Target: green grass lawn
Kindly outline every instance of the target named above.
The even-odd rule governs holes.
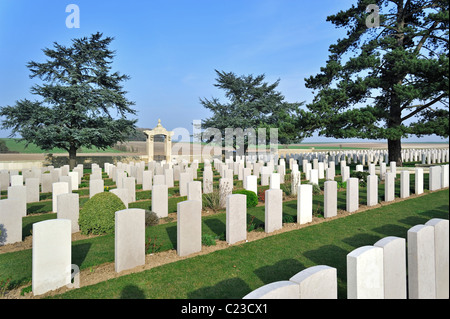
[[[217,299],[240,298],[261,286],[275,281],[288,280],[291,276],[304,269],[316,265],[326,265],[337,268],[338,280],[338,298],[346,298],[346,255],[353,250],[364,245],[372,245],[377,241],[387,236],[396,236],[406,238],[407,230],[418,224],[423,224],[433,218],[448,219],[449,209],[449,189],[441,191],[434,192],[421,197],[400,202],[337,219],[240,245],[233,246],[227,249],[161,266],[145,271],[124,276],[94,285],[72,290],[54,298],[132,298],[171,299]],[[74,257],[74,262],[88,263],[90,250],[82,260],[75,260],[80,257]],[[85,244],[85,252],[94,248]],[[113,240],[112,236],[101,241]],[[202,224],[208,226],[207,218]],[[82,242],[75,244],[82,247]]]
[[[19,139],[9,138],[0,138],[0,140],[4,140],[5,144],[9,151],[21,153],[26,153],[30,154],[35,153],[67,153],[67,151],[62,149],[56,148],[49,150],[43,150],[34,144],[29,144],[27,147],[25,141],[20,141]],[[94,147],[90,149],[83,146],[77,153],[120,153],[121,151],[112,148],[108,148],[104,150]]]
[[[74,290],[61,297],[76,298],[118,298],[123,296],[120,291],[133,298],[143,297],[148,298],[240,298],[247,293],[263,284],[271,282],[268,278],[255,279],[251,273],[261,268],[270,273],[277,269],[286,269],[294,273],[316,264],[339,265],[339,269],[345,269],[345,256],[351,247],[356,248],[366,244],[374,244],[368,240],[375,239],[374,227],[389,229],[385,236],[398,235],[399,225],[410,219],[420,221],[416,223],[405,223],[411,226],[420,223],[421,217],[427,214],[431,217],[448,218],[448,189],[415,199],[393,204],[358,215],[366,216],[368,220],[361,220],[356,215],[343,218],[345,220],[359,220],[352,226],[357,228],[344,231],[339,221],[334,227],[335,221],[313,226],[311,231],[302,230],[276,236],[261,246],[255,243],[231,247],[229,252],[217,252],[212,254],[218,261],[208,259],[199,263],[205,266],[192,265],[187,260],[188,265],[166,265],[144,272],[158,281],[148,283],[144,274],[135,274],[138,281],[158,287],[157,291],[125,288],[134,285],[134,280],[118,278],[118,285],[124,285],[124,289],[114,288],[110,291],[99,283],[99,295],[84,290],[97,288],[93,287]],[[84,270],[105,263],[114,262],[114,235],[104,235],[98,237],[72,242],[72,262]],[[17,287],[31,283],[31,249],[17,252],[0,254],[0,281],[10,279],[9,287]],[[32,234],[32,223],[54,218],[57,214],[51,213],[51,194],[40,193],[40,202],[27,204],[28,216],[23,218],[23,238]],[[146,238],[154,240],[160,246],[159,251],[176,249],[176,221],[167,221],[169,223],[146,227]],[[225,211],[221,210],[217,214],[202,218],[202,233],[224,240],[226,219]],[[151,210],[151,191],[142,191],[138,184],[136,196],[138,201],[128,204],[130,208],[141,208]],[[264,226],[264,206],[258,206],[247,210],[247,219],[255,224],[258,231],[262,231]],[[283,203],[283,216],[295,221],[297,212],[296,197]],[[178,181],[173,188],[169,189],[169,212],[176,212],[178,202],[187,198],[178,196]],[[323,219],[323,195],[313,195],[313,215]],[[80,195],[80,208],[88,199],[88,175],[91,170],[87,170],[82,180],[84,187],[77,191]],[[175,276],[183,276],[178,267],[197,267],[200,277],[188,275],[188,281]],[[338,191],[338,209],[346,209],[346,191]],[[360,205],[366,205],[366,187],[359,187]],[[345,297],[345,280],[340,276],[339,290],[340,298]],[[384,185],[379,183],[379,202],[384,201]],[[221,269],[228,258],[234,261],[232,269]],[[104,175],[105,185],[114,188],[114,183]],[[410,177],[411,194],[414,192],[414,173]],[[163,288],[165,284],[180,292],[175,294],[170,289],[166,292]],[[424,190],[428,189],[428,174],[424,174]],[[396,179],[396,198],[400,194],[399,179]],[[241,182],[235,180],[236,189],[242,187]],[[185,283],[172,282],[172,271],[176,281],[186,281]],[[237,273],[236,259],[242,264]],[[281,275],[274,281],[289,279]],[[311,254],[317,254],[317,261],[310,258]],[[322,190],[324,180],[319,181]],[[222,282],[217,282],[217,278],[223,278]],[[211,258],[206,256],[191,258]],[[341,177],[337,175],[336,180],[340,181]],[[284,253],[295,256],[286,257]],[[376,218],[372,220],[373,216],[382,216]],[[315,232],[323,234],[316,236]]]
[[[297,230],[290,235],[277,235],[265,248],[249,242],[241,248],[231,247],[232,251],[248,247],[238,256],[231,259],[242,261],[242,267],[247,268],[245,276],[237,280],[246,282],[246,291],[255,289],[263,283],[267,283],[271,281],[251,279],[251,269],[263,267],[284,267],[284,257],[278,261],[273,261],[280,252],[292,253],[300,258],[298,262],[293,259],[288,262],[294,273],[314,264],[314,260],[308,259],[307,255],[311,253],[311,249],[325,252],[321,258],[330,262],[317,262],[316,264],[339,265],[342,254],[349,252],[347,242],[354,248],[367,244],[373,244],[376,240],[369,230],[380,224],[394,232],[385,235],[398,235],[397,226],[403,220],[411,219],[420,222],[418,217],[426,213],[432,217],[448,218],[448,190],[394,204],[352,216],[350,220],[361,218],[356,216],[362,214],[369,219],[350,231],[341,231],[343,226],[333,226],[319,225],[307,227],[314,227],[312,232],[302,230],[298,233],[302,235],[298,239]],[[94,238],[72,242],[72,263],[77,264],[82,270],[104,263],[114,261],[114,235],[105,235]],[[31,282],[31,250],[0,254],[0,279],[10,279],[10,287],[25,285]],[[211,278],[206,280],[203,276],[194,280],[201,281],[183,289],[177,294],[167,293],[163,289],[156,293],[144,291],[143,295],[147,298],[242,298],[235,295],[243,289],[231,289],[210,295],[211,291],[195,287],[202,285],[210,286],[215,276],[236,274],[232,268],[223,274],[210,273]],[[156,239],[161,251],[176,248],[176,221],[146,228],[146,238]],[[202,233],[211,235],[217,238],[224,238],[226,218],[224,211],[202,219]],[[56,218],[56,214],[48,213],[46,214],[24,217],[23,231],[24,237],[30,235],[33,223],[47,219]],[[260,225],[264,223],[264,206],[248,208],[248,219]],[[284,202],[283,211],[284,215],[296,216],[296,200]],[[91,298],[91,291],[83,297],[84,289],[96,289],[94,288],[83,288],[64,295],[69,298]],[[220,266],[223,262],[207,260],[208,269],[199,268],[199,274],[205,274]],[[323,205],[323,195],[314,195],[314,211],[316,216],[321,217],[318,211]],[[338,197],[338,207],[345,210],[345,192],[339,192]],[[116,298],[121,297],[111,291],[102,293],[97,298]],[[177,267],[168,265],[157,268],[172,273],[177,274]],[[130,204],[134,206],[152,207],[149,200]],[[339,289],[340,295],[345,296],[345,280],[340,279]],[[176,211],[176,202],[186,199],[182,197],[174,197],[171,211]],[[328,240],[339,241],[339,249],[334,249]],[[223,258],[230,258],[226,252],[216,252]],[[362,241],[358,239],[375,239],[372,243]],[[372,220],[372,216],[382,216],[381,220]],[[380,184],[380,201],[384,193]],[[164,281],[164,275],[157,272],[160,279]],[[363,189],[360,193],[361,198],[366,197]],[[291,251],[293,247],[300,247],[299,251]],[[34,205],[44,205],[49,203],[41,202]],[[353,238],[350,242],[344,238]],[[153,269],[145,273],[158,271]],[[316,232],[324,234],[316,236]],[[261,252],[263,257],[256,255]],[[158,285],[165,286],[160,281]],[[182,289],[176,285],[176,290]],[[269,254],[262,253],[269,250]],[[303,248],[309,248],[306,252]],[[275,238],[280,238],[280,242]],[[346,266],[341,264],[341,268]]]

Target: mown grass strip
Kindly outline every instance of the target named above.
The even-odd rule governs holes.
[[[441,218],[448,219],[449,209],[449,189],[411,199],[337,219],[269,237],[256,241],[234,246],[226,249],[153,268],[145,271],[124,276],[94,285],[72,290],[53,298],[148,298],[155,299],[202,298],[217,299],[240,298],[258,287],[276,281],[289,279],[293,275],[308,267],[322,264],[337,268],[338,280],[338,298],[346,298],[346,255],[353,250],[364,245],[372,245],[377,241],[387,236],[396,236],[406,238],[407,230],[418,224],[422,224],[433,218]]]

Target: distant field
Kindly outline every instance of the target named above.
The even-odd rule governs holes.
[[[56,148],[49,150],[43,150],[34,144],[29,144],[27,147],[25,141],[19,141],[19,139],[7,138],[0,138],[0,140],[4,141],[6,146],[10,152],[14,152],[30,154],[52,153],[56,154],[61,153],[67,153],[67,151],[62,149]],[[120,153],[121,151],[112,148],[108,148],[104,150],[95,147],[91,149],[83,147],[77,153]]]

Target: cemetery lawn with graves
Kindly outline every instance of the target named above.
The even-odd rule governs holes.
[[[384,202],[384,184],[381,180],[378,187],[379,204],[370,208],[366,206],[366,187],[362,184],[359,188],[359,210],[351,214],[346,212],[346,188],[338,189],[338,216],[326,220],[323,216],[323,184],[325,180],[320,180],[313,198],[313,222],[303,225],[296,224],[297,208],[296,195],[290,195],[290,171],[287,169],[285,183],[280,185],[284,192],[283,211],[283,229],[270,234],[264,233],[264,205],[260,198],[258,205],[247,209],[248,242],[229,245],[225,242],[226,210],[206,206],[204,197],[204,211],[202,215],[202,252],[183,258],[175,256],[177,231],[176,217],[177,203],[188,199],[179,195],[178,184],[169,189],[169,217],[160,220],[158,225],[146,226],[146,265],[136,269],[118,274],[114,273],[114,234],[91,236],[75,234],[72,240],[72,262],[80,268],[81,287],[76,289],[63,288],[38,297],[59,298],[81,298],[85,299],[108,298],[194,299],[199,298],[241,298],[253,290],[272,282],[286,280],[303,269],[317,265],[328,265],[337,269],[339,298],[346,298],[346,255],[356,248],[373,244],[380,239],[389,236],[406,237],[408,229],[418,224],[423,224],[433,218],[449,219],[449,189],[428,192],[428,174],[424,174],[424,194],[413,195],[406,199],[400,199],[399,174],[396,179],[396,199],[388,203]],[[33,223],[57,217],[52,211],[51,193],[40,193],[40,202],[27,204],[27,216],[23,218],[23,242],[0,247],[0,292],[7,298],[31,298],[32,259],[31,240]],[[140,208],[151,210],[151,191],[141,191],[141,185],[137,185],[136,202],[130,203],[128,208]],[[90,169],[86,169],[79,190],[73,191],[80,193],[80,210],[89,198],[89,179]],[[115,183],[104,174],[105,192],[115,187]],[[242,189],[242,183],[235,175],[234,190]],[[410,194],[414,194],[414,174],[410,174]],[[202,180],[203,164],[199,164],[198,180]],[[337,166],[335,180],[341,182],[339,166]],[[217,187],[219,176],[214,169],[214,186]],[[269,187],[258,186],[258,194]],[[0,197],[7,198],[4,190]],[[302,172],[302,183],[306,182]]]

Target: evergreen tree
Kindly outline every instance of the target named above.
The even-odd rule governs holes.
[[[202,105],[213,113],[212,117],[202,120],[202,129],[214,128],[220,130],[222,138],[227,138],[227,129],[232,130],[238,129],[247,130],[251,134],[243,136],[246,141],[239,141],[239,137],[233,141],[233,147],[238,150],[241,155],[246,154],[249,140],[254,139],[256,143],[265,139],[267,143],[270,139],[270,129],[278,129],[278,142],[282,144],[287,144],[301,141],[300,135],[296,128],[296,122],[302,103],[289,103],[284,100],[284,96],[276,90],[279,84],[279,80],[271,84],[264,82],[266,75],[261,75],[255,76],[251,75],[243,76],[238,76],[232,72],[221,72],[216,70],[218,77],[214,86],[219,88],[225,91],[225,97],[230,101],[227,103],[222,103],[218,98],[206,99],[199,99]],[[259,127],[266,129],[266,137],[257,136]],[[239,149],[239,145],[244,145],[244,149]],[[251,135],[253,130],[255,135]]]
[[[449,137],[449,108],[448,104],[449,90],[449,6],[448,0],[359,0],[351,8],[328,17],[327,21],[348,30],[346,37],[339,40],[329,48],[330,53],[328,61],[319,74],[306,79],[306,87],[314,90],[315,96],[312,102],[307,107],[309,112],[303,111],[299,125],[309,136],[318,129],[320,135],[338,138],[347,138],[388,139],[389,161],[394,161],[401,167],[401,139],[413,135],[419,136],[435,134],[442,137]],[[376,4],[380,13],[367,11],[369,4]]]
[[[33,143],[45,150],[57,147],[68,151],[70,167],[76,166],[76,153],[82,146],[89,147],[107,148],[124,139],[135,131],[136,120],[127,120],[125,115],[137,113],[130,107],[135,103],[126,99],[121,82],[129,79],[128,75],[122,75],[117,72],[111,73],[111,63],[115,53],[108,48],[113,38],[105,37],[99,32],[90,36],[72,40],[72,46],[64,46],[55,42],[53,50],[47,48],[42,51],[48,58],[45,63],[29,62],[27,66],[31,73],[30,78],[36,77],[44,81],[42,85],[36,84],[31,89],[31,93],[42,97],[42,101],[32,101],[25,99],[17,101],[15,106],[0,107],[0,113],[5,119],[2,123],[2,129],[12,129],[11,137],[18,133],[27,144]],[[111,110],[116,110],[118,114],[111,114]]]

